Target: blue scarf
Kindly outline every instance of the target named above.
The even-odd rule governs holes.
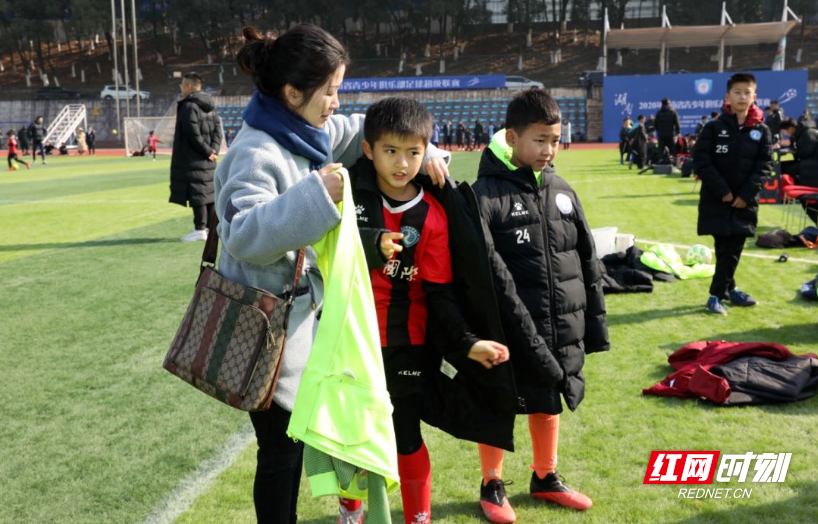
[[[290,110],[278,99],[256,91],[241,115],[247,124],[268,134],[292,154],[306,158],[311,161],[310,170],[318,169],[327,161],[330,150],[329,133],[325,130],[319,129],[311,125],[299,115]]]

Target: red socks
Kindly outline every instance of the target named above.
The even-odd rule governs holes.
[[[350,512],[358,510],[362,505],[362,500],[356,500],[343,498],[339,498],[340,505]]]
[[[418,451],[409,455],[398,454],[398,467],[401,483],[401,491],[405,524],[424,524],[431,523],[431,465],[427,448],[424,443]]]

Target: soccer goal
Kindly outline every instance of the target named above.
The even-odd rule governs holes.
[[[158,137],[159,141],[157,148],[157,154],[171,154],[172,150],[176,121],[176,114],[159,117],[145,117],[137,118],[133,117],[124,119],[124,134],[126,156],[133,156],[147,150],[148,138],[150,131],[154,131],[154,135]],[[224,154],[227,149],[226,143],[223,138],[219,153]],[[222,130],[222,136],[224,136],[224,127],[220,120],[220,126]]]

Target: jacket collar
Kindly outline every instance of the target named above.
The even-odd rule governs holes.
[[[496,132],[489,145],[484,150],[480,162],[478,172],[478,179],[482,177],[493,177],[505,179],[524,189],[535,191],[550,184],[555,175],[553,165],[546,166],[542,172],[542,186],[538,187],[537,181],[532,166],[527,166],[519,168],[510,163],[511,153],[511,147],[505,142],[505,128]]]
[[[376,183],[377,175],[373,161],[363,155],[356,161],[351,170],[355,173],[354,182],[354,186],[357,191],[368,191],[380,197],[381,193]],[[433,184],[429,176],[419,173],[413,180],[425,191],[431,193],[438,201],[442,190],[437,186]],[[447,186],[453,188],[457,185],[451,178],[447,178]]]
[[[764,121],[764,112],[754,103],[749,107],[747,118],[741,127],[746,128],[753,128]],[[737,128],[739,127],[737,118],[728,101],[723,106],[723,114],[718,118],[722,118],[727,122],[729,122]]]

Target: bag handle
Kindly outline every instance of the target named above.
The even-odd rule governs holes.
[[[209,217],[209,227],[207,239],[204,246],[200,266],[200,274],[207,267],[215,268],[218,246],[219,237],[217,227],[219,222],[215,210],[215,206]],[[299,250],[295,270],[295,274],[291,294],[291,300],[293,299],[302,273],[306,251],[306,247]]]

